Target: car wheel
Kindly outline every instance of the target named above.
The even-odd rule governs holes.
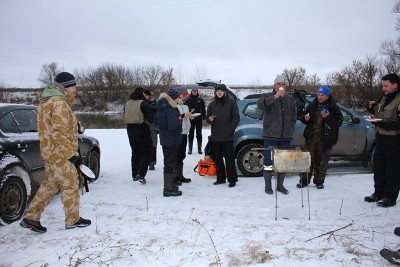
[[[24,181],[20,177],[13,175],[9,175],[11,176],[7,176],[2,180],[0,190],[0,224],[9,224],[20,219],[24,213],[27,205],[27,192]]]
[[[93,172],[95,174],[95,178],[90,178],[88,179],[91,183],[92,182],[98,179],[100,171],[100,156],[98,152],[96,151],[92,151],[90,155],[89,162],[89,167]]]
[[[259,144],[251,144],[244,146],[239,152],[237,156],[237,165],[241,173],[246,176],[251,177],[262,176],[263,174],[264,161],[263,152],[262,150],[252,151],[253,148],[263,148],[263,146]]]

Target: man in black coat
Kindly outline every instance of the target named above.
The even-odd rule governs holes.
[[[304,112],[305,115],[301,117],[301,120],[306,126],[303,133],[305,140],[305,148],[311,153],[311,165],[309,174],[303,173],[299,183],[297,186],[299,188],[307,186],[310,182],[312,173],[314,173],[314,177],[313,181],[316,185],[318,189],[323,189],[327,169],[331,150],[333,146],[337,143],[339,132],[339,128],[342,124],[343,120],[343,116],[332,95],[330,95],[330,88],[327,86],[323,86],[318,89],[317,96],[312,103],[308,106]]]
[[[194,133],[196,130],[196,136],[198,148],[198,153],[202,155],[202,123],[205,118],[206,114],[205,109],[205,103],[203,99],[199,94],[197,88],[193,88],[189,97],[185,100],[184,104],[188,106],[190,112],[195,113],[200,113],[201,115],[194,118],[190,120],[191,126],[189,132],[188,138],[189,144],[188,154],[192,154],[193,143],[194,137]]]
[[[226,86],[222,84],[215,87],[215,98],[208,106],[206,119],[209,124],[211,124],[211,134],[213,154],[213,159],[216,165],[217,176],[217,180],[213,185],[217,185],[226,183],[226,173],[228,177],[229,187],[234,187],[238,181],[235,163],[233,145],[234,133],[237,126],[239,124],[240,118],[238,107],[236,101],[228,96],[226,93]],[[224,158],[226,165],[225,169]]]
[[[125,122],[127,126],[127,132],[132,152],[131,159],[131,165],[133,181],[138,181],[143,184],[147,183],[145,177],[146,176],[151,155],[152,143],[149,123],[153,123],[154,113],[150,104],[144,99],[144,90],[142,87],[138,87],[130,95],[130,100],[125,103]]]

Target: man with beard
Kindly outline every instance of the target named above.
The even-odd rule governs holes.
[[[228,96],[226,93],[226,86],[222,84],[215,87],[215,98],[208,106],[206,119],[209,124],[211,124],[211,135],[213,154],[213,159],[216,165],[217,181],[212,184],[217,185],[226,183],[226,173],[229,184],[229,187],[235,187],[238,180],[235,164],[233,145],[234,133],[237,126],[239,124],[240,118],[238,107],[236,101]]]

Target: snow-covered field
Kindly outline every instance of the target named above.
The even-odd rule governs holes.
[[[309,187],[309,202],[306,188],[302,190],[295,188],[299,178],[293,174],[285,180],[285,185],[290,191],[289,195],[277,194],[278,207],[276,220],[275,193],[271,196],[264,193],[263,177],[253,178],[240,177],[236,187],[228,188],[227,184],[214,186],[215,177],[201,177],[192,171],[201,156],[195,153],[186,157],[184,174],[192,178],[192,183],[182,185],[183,196],[167,198],[162,196],[163,181],[162,170],[162,150],[158,149],[158,163],[155,171],[148,171],[146,186],[132,181],[130,173],[130,149],[125,129],[103,130],[89,130],[85,133],[100,139],[102,151],[100,178],[90,186],[90,191],[81,197],[81,217],[92,219],[92,225],[86,228],[64,230],[64,215],[59,194],[45,209],[41,221],[48,230],[46,234],[38,234],[20,227],[17,222],[0,228],[0,266],[246,266],[390,266],[378,253],[383,248],[399,249],[400,239],[393,234],[394,227],[400,226],[399,213],[400,207],[382,208],[363,201],[363,197],[373,192],[372,173],[350,174],[346,172],[327,175],[324,190],[317,190],[315,186]],[[207,136],[210,130],[205,128],[202,136]],[[310,203],[310,219],[308,204]]]

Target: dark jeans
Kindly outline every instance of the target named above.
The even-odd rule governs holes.
[[[176,165],[179,148],[181,146],[177,145],[179,146],[167,147],[163,146],[162,149],[163,149],[164,163],[164,173],[173,173]]]
[[[290,140],[275,140],[264,138],[264,147],[266,150],[265,149],[263,153],[264,159],[264,164],[265,166],[269,166],[272,165],[272,158],[271,154],[272,154],[271,150],[274,148],[282,148],[289,147],[290,145]]]
[[[187,134],[182,134],[182,142],[179,148],[177,157],[176,168],[178,171],[180,167],[184,165],[184,163],[183,162],[186,157],[186,153],[187,139]]]
[[[217,175],[217,182],[225,182],[226,178],[225,169],[227,172],[228,183],[234,183],[238,181],[235,163],[233,145],[233,141],[227,141],[219,142],[213,141],[212,143],[213,155],[213,159],[215,163],[216,167]],[[225,158],[225,163],[223,162]],[[226,168],[224,167],[226,163]]]
[[[398,158],[400,149],[400,136],[391,136],[376,134],[376,147],[374,156],[373,160],[374,162],[373,166],[374,174],[375,192],[378,196],[385,197],[389,199],[393,202],[397,200],[399,194],[400,184],[400,166]]]
[[[193,142],[194,138],[194,133],[196,129],[196,138],[198,143],[201,143],[202,141],[202,119],[200,118],[201,119],[196,119],[190,120],[191,126],[189,132],[189,137],[188,135],[189,141],[189,142]]]
[[[127,125],[127,131],[130,145],[132,150],[131,161],[132,177],[134,178],[138,174],[144,177],[146,176],[151,155],[152,151],[152,143],[151,138],[150,131],[149,127],[144,127],[141,125]]]

